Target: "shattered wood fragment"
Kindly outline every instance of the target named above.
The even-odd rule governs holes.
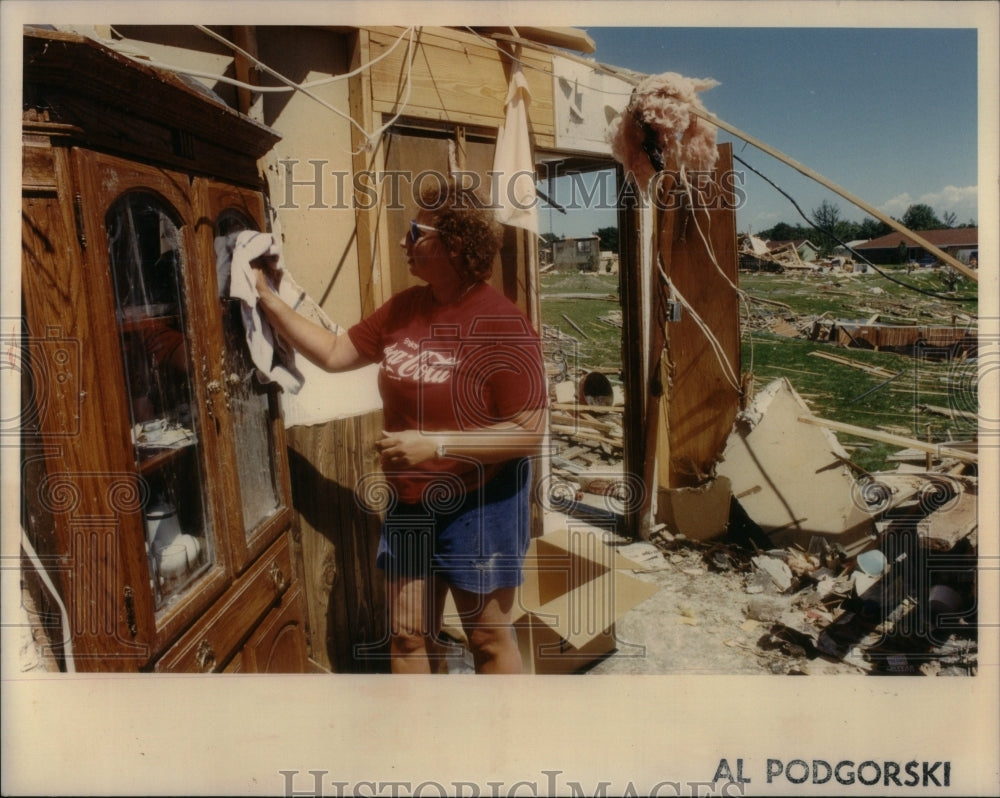
[[[918,407],[922,410],[935,414],[946,416],[954,420],[960,419],[972,421],[978,421],[978,414],[972,412],[960,410],[956,408],[952,408],[929,404],[919,404]]]
[[[587,334],[580,326],[564,313],[560,316],[578,332],[582,335],[588,340],[592,340],[590,335]]]
[[[978,528],[978,491],[974,483],[960,486],[960,492],[956,497],[922,519],[917,526],[917,531],[920,536],[933,544],[936,549],[944,551],[951,551],[961,542],[974,534]]]
[[[899,376],[896,373],[884,368],[852,360],[848,358],[814,350],[808,355],[821,358],[875,375],[886,378]]]
[[[624,406],[598,405],[584,405],[574,402],[557,402],[550,403],[550,409],[554,410],[567,411],[573,413],[580,413],[585,412],[589,414],[598,413],[602,414],[611,413],[623,414]]]
[[[582,429],[576,426],[557,424],[553,424],[549,427],[553,433],[564,435],[574,439],[591,440],[601,443],[605,443],[613,447],[620,447],[624,444],[621,437],[612,437],[595,432]]]
[[[880,432],[862,427],[820,418],[809,415],[799,416],[799,421],[808,424],[822,427],[852,435],[906,448],[914,449],[932,454],[940,458],[948,457],[971,463],[978,462],[978,453],[965,451],[941,444],[935,444],[884,432]]]

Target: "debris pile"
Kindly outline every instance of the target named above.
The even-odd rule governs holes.
[[[597,507],[614,510],[614,504],[627,498],[622,464],[624,439],[623,427],[624,395],[620,385],[611,380],[617,376],[612,370],[587,368],[578,364],[581,341],[545,324],[542,338],[547,370],[551,386],[550,427],[551,467],[556,494],[576,502],[589,501]],[[621,325],[620,311],[609,315],[608,324]]]
[[[795,658],[837,660],[867,672],[973,674],[977,666],[976,603],[978,462],[974,448],[926,447],[917,450],[922,468],[903,463],[896,471],[857,474],[823,420],[814,418],[786,380],[778,380],[765,388],[736,425],[718,471],[730,478],[735,502],[729,537],[745,536],[753,553],[717,542],[705,550],[705,559],[713,569],[742,567],[747,618],[767,627],[757,646]],[[794,443],[798,457],[787,458],[787,450]]]
[[[818,264],[804,262],[794,242],[783,242],[773,245],[757,237],[746,234],[739,234],[737,240],[738,262],[740,270],[753,271],[766,271],[778,273],[793,269],[815,271],[819,269]]]
[[[797,312],[788,304],[755,294],[747,295],[741,322],[745,330],[770,332],[786,337],[801,338],[843,347],[895,352],[939,359],[976,357],[979,319],[943,301],[930,297],[922,297],[906,302],[889,297],[879,286],[868,286],[858,272],[844,272],[834,275],[818,271],[802,272],[795,279],[795,294],[822,297],[841,298],[839,311],[814,314]],[[742,263],[747,257],[760,258],[757,254],[745,254],[741,255],[741,268],[763,269],[767,266],[747,267]],[[775,276],[776,286],[788,287],[788,280]],[[771,260],[772,271],[778,271],[778,264]]]

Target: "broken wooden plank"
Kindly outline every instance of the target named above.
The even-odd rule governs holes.
[[[956,420],[961,419],[973,421],[978,421],[978,414],[972,412],[960,410],[955,408],[944,407],[936,405],[926,404],[918,404],[919,408],[928,412],[939,415],[943,415]]]
[[[570,318],[563,312],[561,315],[563,319],[588,340],[592,340],[590,336],[578,325]]]
[[[978,462],[978,452],[969,452],[949,446],[927,442],[890,433],[877,431],[862,427],[812,416],[800,416],[798,420],[805,423],[823,427],[836,431],[893,445],[903,448],[912,449],[935,455],[940,458],[952,458],[967,462]]]
[[[559,410],[574,413],[586,412],[587,413],[614,413],[621,414],[624,410],[624,406],[591,405],[587,405],[571,402],[560,402],[556,401],[549,404],[550,410]]]
[[[811,351],[808,355],[825,359],[878,376],[886,378],[899,376],[893,372],[881,367],[855,361],[848,358],[824,352],[816,351]]]
[[[595,419],[588,419],[582,415],[574,416],[567,413],[553,412],[550,417],[553,430],[557,427],[564,428],[579,429],[607,433],[620,436],[622,432],[621,424],[599,421]]]
[[[544,293],[539,298],[543,300],[595,300],[619,303],[619,298],[617,295],[604,293],[603,294],[591,293]]]
[[[920,537],[934,542],[939,550],[949,551],[962,541],[978,531],[978,487],[974,483],[966,486],[961,486],[957,495],[943,507],[925,517],[917,524],[917,530]]]
[[[558,456],[564,460],[572,461],[577,456],[582,453],[589,451],[588,446],[575,445],[567,448],[560,452]]]
[[[550,428],[553,433],[567,436],[574,439],[589,440],[605,443],[615,447],[622,448],[623,442],[621,437],[615,438],[604,435],[597,432],[593,432],[569,425],[551,424]]]

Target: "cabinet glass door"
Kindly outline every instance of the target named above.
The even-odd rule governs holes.
[[[223,364],[226,377],[226,395],[233,422],[236,460],[245,535],[250,540],[282,506],[279,479],[280,472],[275,455],[277,450],[271,406],[273,389],[264,387],[256,377],[256,370],[248,349],[240,301],[229,297],[229,262],[234,241],[240,231],[260,229],[248,215],[236,208],[227,208],[219,215],[215,225],[215,246],[224,338]]]
[[[194,370],[188,338],[183,275],[187,257],[179,217],[160,196],[145,190],[130,190],[112,204],[104,218],[116,302],[116,311],[131,412],[131,429],[136,463],[149,495],[144,510],[145,549],[156,611],[169,609],[200,576],[210,570],[217,555],[202,472],[197,405],[193,396]]]

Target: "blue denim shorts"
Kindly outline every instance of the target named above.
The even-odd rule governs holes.
[[[523,580],[523,563],[530,539],[530,461],[526,459],[511,460],[483,487],[452,502],[453,506],[431,512],[425,505],[400,502],[389,508],[382,529],[376,563],[390,579],[401,577],[418,578],[441,577],[454,587],[481,595],[503,588],[517,587]]]

